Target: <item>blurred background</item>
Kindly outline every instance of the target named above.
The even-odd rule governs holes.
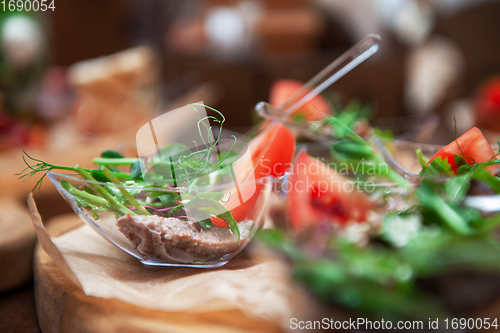
[[[369,1],[315,0],[212,0],[206,1],[108,0],[97,3],[89,0],[72,0],[58,3],[55,10],[13,12],[5,11],[0,14],[0,110],[1,150],[15,145],[42,146],[51,142],[51,132],[57,124],[73,119],[80,133],[98,133],[122,130],[137,121],[193,101],[201,100],[225,113],[229,128],[246,128],[254,123],[253,107],[258,101],[267,100],[272,83],[278,79],[289,78],[305,82],[366,34],[375,33],[382,35],[383,44],[379,53],[331,87],[346,101],[354,98],[369,102],[378,118],[399,123],[398,131],[404,131],[407,124],[395,117],[441,113],[443,130],[437,142],[447,143],[453,126],[452,117],[457,117],[459,130],[483,121],[471,109],[483,85],[500,73],[500,45],[496,42],[499,29],[500,2],[483,0],[378,0]]]
[[[332,86],[330,90],[345,104],[354,98],[372,106],[375,125],[391,129],[397,134],[404,134],[435,113],[440,117],[438,130],[427,141],[445,144],[454,138],[454,116],[459,134],[477,124],[495,144],[500,129],[500,0],[296,0],[67,0],[54,2],[54,8],[45,11],[0,9],[0,187],[4,197],[24,202],[35,181],[20,183],[13,174],[23,169],[22,149],[39,158],[59,165],[86,164],[101,151],[134,140],[136,130],[154,116],[192,102],[201,101],[221,111],[227,117],[226,128],[244,133],[257,122],[253,108],[258,101],[268,101],[271,87],[276,80],[286,78],[306,82],[369,32],[381,35],[383,43],[378,53]],[[45,219],[69,210],[49,184],[45,184],[38,199],[40,211]],[[31,273],[26,273],[14,283],[0,284],[0,291],[12,289],[30,279]],[[11,301],[19,295],[13,292],[0,299],[0,307]],[[29,287],[24,296],[29,304],[32,298]]]

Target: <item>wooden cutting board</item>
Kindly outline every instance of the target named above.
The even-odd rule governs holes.
[[[187,312],[168,312],[148,309],[140,307],[114,299],[107,299],[88,296],[67,278],[40,246],[36,246],[34,260],[35,293],[37,313],[41,329],[45,332],[142,332],[282,332],[281,328],[276,324],[261,318],[251,317],[239,310],[221,311],[210,311],[197,313]],[[47,227],[48,232],[52,237],[62,232],[76,227],[81,224],[81,220],[74,215],[66,216],[52,220]]]
[[[12,289],[23,284],[31,278],[32,274],[32,260],[36,237],[29,213],[18,201],[10,197],[0,197],[0,265],[1,269],[0,280],[0,292]]]

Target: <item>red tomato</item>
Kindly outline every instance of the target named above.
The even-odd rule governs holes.
[[[255,180],[266,176],[279,177],[283,176],[288,169],[290,169],[295,151],[295,146],[296,142],[293,134],[284,124],[277,122],[272,122],[262,130],[263,131],[251,140],[248,145],[251,153],[254,166]]]
[[[254,179],[259,179],[267,176],[280,177],[290,168],[295,151],[295,138],[292,132],[285,126],[278,122],[272,122],[260,133],[250,141],[248,145],[251,157],[253,163],[240,164],[236,163],[233,166],[234,173],[238,176],[240,183],[238,187],[239,193],[232,193],[230,200],[225,206],[229,209],[236,221],[242,221],[251,215],[262,188],[258,183],[255,187],[251,181]],[[215,219],[211,221],[216,225],[225,226],[225,222],[219,219]],[[249,198],[242,203],[240,201],[240,197]],[[245,181],[251,182],[245,185]]]
[[[270,96],[270,104],[276,107],[280,106],[281,104],[303,86],[303,83],[294,80],[285,79],[279,80],[274,83],[271,89]],[[322,96],[318,95],[292,113],[295,115],[299,115],[308,120],[317,120],[324,114],[328,115],[331,114],[331,109],[329,104]]]
[[[355,184],[327,165],[312,157],[304,151],[297,156],[289,181],[290,188],[288,193],[287,208],[292,227],[298,231],[307,226],[314,225],[322,221],[343,224],[349,221],[363,222],[368,212],[373,208],[374,204],[364,192],[357,188]]]
[[[432,162],[435,158],[440,157],[451,165],[453,171],[457,173],[458,168],[455,159],[455,154],[458,154],[464,157],[468,163],[473,163],[474,161],[478,163],[487,162],[495,157],[493,150],[485,138],[480,129],[473,127],[457,139],[441,149],[430,159],[428,163]]]
[[[477,116],[477,125],[493,131],[500,131],[500,78],[496,78],[485,83],[479,90],[475,100],[475,105]]]

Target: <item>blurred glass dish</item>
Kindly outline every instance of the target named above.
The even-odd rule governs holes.
[[[394,140],[383,144],[380,139],[376,138],[374,142],[377,147],[380,151],[388,165],[391,167],[404,177],[412,181],[416,181],[419,176],[418,174],[422,169],[422,167],[418,160],[416,150],[420,148],[424,156],[429,159],[443,147],[442,145],[438,145],[412,142],[401,140]]]
[[[299,144],[297,149],[298,153],[292,165],[291,171],[286,174],[279,190],[284,203],[279,214],[275,212],[273,218],[278,217],[276,225],[295,234],[300,234],[300,242],[313,248],[313,253],[321,253],[332,235],[349,234],[358,239],[355,241],[362,244],[368,241],[369,232],[378,225],[388,212],[407,209],[404,198],[413,191],[413,184],[401,178],[402,182],[397,182],[387,176],[388,172],[392,172],[384,162],[378,165],[369,161],[346,159],[335,154],[333,143],[322,141]]]
[[[375,153],[381,156],[388,166],[397,172],[398,174],[411,181],[415,181],[421,168],[421,166],[417,158],[416,151],[420,147],[424,156],[430,158],[443,146],[424,143],[419,143],[402,140],[385,140],[373,135],[372,130],[368,130],[368,135],[363,137],[372,147]],[[353,141],[353,137],[362,134],[358,133],[348,135],[335,133],[333,123],[325,117],[319,120],[315,119],[310,121],[289,115],[282,118],[281,111],[269,104],[264,102],[259,102],[256,107],[256,112],[264,118],[282,122],[294,129],[304,136],[316,142],[323,142],[323,146],[333,145],[347,141]],[[412,138],[422,137],[427,138],[433,134],[439,122],[439,117],[428,117],[421,126],[417,126],[412,130],[405,133],[405,137]],[[356,160],[356,154],[351,154],[351,161]],[[405,118],[397,118],[399,124]],[[356,128],[351,130],[355,132]],[[362,155],[359,159],[363,159]]]
[[[386,143],[374,142],[384,153],[385,161],[391,161],[391,167],[412,182],[411,192],[402,192],[399,184],[384,183],[384,177],[373,177],[373,181],[382,180],[377,190],[360,195],[354,191],[321,191],[319,186],[313,187],[306,197],[289,190],[286,194],[286,213],[291,230],[264,230],[258,235],[265,243],[280,250],[291,261],[295,279],[304,284],[322,301],[352,312],[351,316],[389,317],[393,320],[427,318],[431,316],[446,318],[457,312],[470,315],[490,304],[499,297],[500,246],[497,240],[499,221],[500,195],[476,196],[465,190],[460,197],[452,197],[442,189],[459,184],[460,189],[464,181],[452,174],[443,179],[434,177],[418,178],[420,165],[415,150],[420,147],[427,158],[443,147],[436,145],[425,145],[400,141]],[[329,178],[338,180],[329,168],[321,173],[328,177],[317,177],[323,169],[317,167],[305,173],[299,169],[299,178],[295,178],[298,163],[305,161],[317,166],[310,157],[301,160],[301,152],[287,178],[291,188],[298,182],[310,180],[318,182]],[[305,153],[328,165],[338,157],[332,156],[331,141],[320,143],[307,143]],[[315,219],[310,222],[297,213],[305,210]],[[358,180],[346,175],[353,183]]]
[[[127,186],[87,180],[76,174],[63,174],[50,171],[47,175],[59,192],[72,208],[83,220],[111,242],[146,265],[157,266],[184,266],[206,268],[222,266],[241,251],[249,242],[258,228],[262,225],[273,181],[271,177],[239,183],[226,179],[210,186],[190,187],[151,186],[135,187],[128,191],[153,215],[133,215],[136,208],[127,206],[128,212],[118,210],[97,213],[89,203],[97,205],[107,205],[105,198],[95,196],[94,201],[86,199],[86,195],[104,187],[112,193],[119,195]],[[221,226],[225,222],[213,220],[218,216],[232,210],[240,208],[247,204],[244,214],[238,214],[245,217],[229,227]],[[155,198],[169,198],[177,198],[181,208],[166,204]],[[210,218],[213,223],[209,229],[201,227],[204,218]],[[199,214],[203,207],[207,207],[205,216]],[[213,200],[219,203],[214,205]],[[239,191],[236,196],[235,189]],[[190,197],[192,205],[188,202]]]

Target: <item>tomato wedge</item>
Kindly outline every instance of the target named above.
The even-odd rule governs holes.
[[[314,225],[324,221],[341,224],[345,224],[350,221],[361,222],[365,220],[367,214],[374,206],[368,195],[357,188],[355,184],[327,165],[302,151],[296,159],[289,181],[289,187],[287,205],[287,209],[293,229],[300,231],[303,227]]]
[[[495,131],[500,131],[500,78],[496,77],[488,81],[480,87],[475,99],[475,106],[477,118],[476,123],[483,128]]]
[[[277,178],[283,176],[287,170],[291,168],[296,144],[294,135],[286,126],[278,122],[272,122],[264,128],[264,130],[251,140],[248,145],[252,161],[246,160],[234,162],[233,169],[239,183],[237,188],[225,205],[231,212],[236,221],[241,221],[252,216],[254,207],[262,189],[263,184],[257,184],[253,183],[253,179],[260,179],[269,176]],[[219,219],[213,219],[212,223],[219,226],[226,226],[225,222]]]
[[[493,150],[479,128],[473,127],[457,139],[441,149],[429,160],[428,164],[438,157],[440,157],[451,165],[452,170],[457,174],[458,167],[455,160],[455,155],[457,154],[465,158],[468,163],[483,163],[495,158],[495,154]]]
[[[269,101],[271,105],[278,107],[287,99],[303,86],[303,83],[294,80],[286,79],[279,80],[274,83],[271,89]],[[332,111],[329,104],[322,96],[318,95],[292,113],[301,116],[307,120],[316,120],[321,118],[325,114],[330,115]]]

